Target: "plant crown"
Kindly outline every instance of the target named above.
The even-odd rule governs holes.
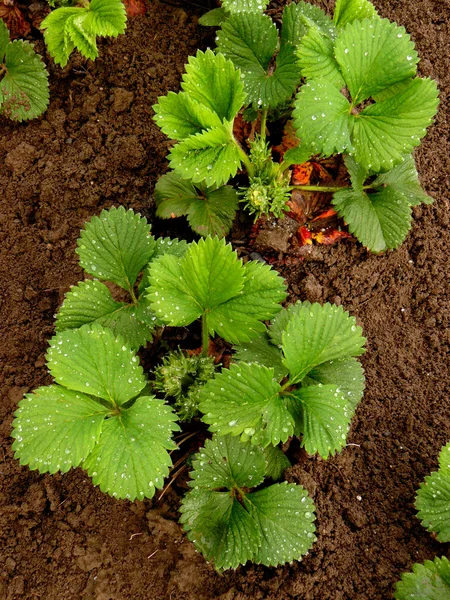
[[[42,114],[48,106],[49,98],[48,74],[46,68],[39,55],[35,53],[33,46],[28,42],[20,40],[10,41],[8,28],[4,22],[0,19],[0,113],[13,120],[22,121],[32,119]]]

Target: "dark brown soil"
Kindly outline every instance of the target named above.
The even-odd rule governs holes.
[[[205,31],[196,24],[198,11],[185,1],[177,7],[152,1],[147,15],[132,20],[125,36],[101,44],[100,58],[93,64],[75,57],[64,71],[50,65],[52,103],[44,118],[16,126],[0,120],[1,327],[0,488],[0,599],[91,600],[225,600],[301,598],[305,600],[385,600],[392,597],[394,583],[414,562],[449,553],[450,545],[436,543],[415,518],[414,494],[424,476],[436,467],[439,448],[450,439],[449,314],[449,173],[450,7],[447,0],[376,0],[379,13],[405,26],[415,41],[421,58],[420,73],[437,79],[442,94],[439,116],[417,154],[422,185],[436,199],[432,207],[416,208],[413,230],[400,250],[374,257],[350,241],[331,247],[312,247],[301,259],[280,253],[275,265],[289,281],[291,298],[338,302],[358,317],[368,340],[364,363],[368,386],[356,416],[346,450],[327,462],[312,457],[296,465],[286,474],[289,480],[305,484],[317,505],[318,541],[303,562],[275,569],[250,566],[220,576],[196,553],[177,525],[177,505],[182,489],[174,485],[162,501],[128,503],[113,500],[99,492],[80,469],[63,476],[43,476],[22,467],[12,458],[10,432],[13,412],[24,392],[50,382],[43,359],[53,328],[53,317],[67,289],[82,276],[73,250],[81,226],[88,217],[113,204],[132,207],[152,219],[152,193],[156,179],[166,168],[167,141],[150,119],[155,98],[177,88],[187,56],[208,43]]]

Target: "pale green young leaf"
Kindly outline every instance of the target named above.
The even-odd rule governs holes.
[[[301,404],[303,413],[302,418],[302,444],[310,455],[318,453],[324,458],[339,452],[345,444],[352,414],[352,407],[341,389],[334,385],[318,385],[303,387],[293,394]]]
[[[180,431],[176,422],[176,416],[164,402],[153,397],[139,397],[131,407],[106,420],[98,442],[89,456],[82,464],[92,478],[95,485],[99,485],[101,490],[115,497],[129,500],[151,498],[155,492],[155,488],[162,488],[172,462],[168,451],[177,448],[172,439],[173,431]]]
[[[9,32],[8,28],[3,20],[0,20],[0,63],[3,63],[7,45],[9,44]]]
[[[207,26],[220,26],[223,22],[229,15],[228,11],[224,8],[220,7],[221,8],[216,8],[209,11],[201,16],[198,21],[200,25]]]
[[[265,475],[271,478],[275,481],[281,479],[285,470],[292,465],[287,457],[278,446],[269,445],[264,450],[264,455],[266,462],[265,471]]]
[[[175,93],[169,91],[167,95],[158,98],[158,103],[153,106],[155,113],[154,120],[165,134],[172,139],[180,141],[191,135],[201,132],[209,128],[221,125],[221,120],[217,114],[207,106],[201,104],[192,98],[185,92]]]
[[[414,147],[420,145],[420,140],[426,133],[426,129],[431,123],[436,112],[438,103],[438,95],[436,83],[432,80],[415,78],[402,91],[382,102],[376,103],[367,107],[358,115],[354,117],[353,141],[355,150],[355,159],[373,172],[378,173],[384,170],[390,170],[394,165],[403,161],[405,155],[411,153]]]
[[[230,492],[207,492],[199,493],[191,490],[183,499],[180,509],[182,522],[189,538],[208,561],[213,561],[217,570],[234,569],[252,559],[258,548],[260,540],[260,531],[251,515]]]
[[[70,18],[66,22],[65,28],[74,45],[83,56],[94,61],[98,56],[98,50],[96,42],[96,35],[84,28],[84,22],[88,14],[81,14]]]
[[[426,477],[417,493],[415,505],[419,512],[417,516],[428,530],[437,534],[437,539],[442,542],[446,542],[450,541],[450,442],[441,449],[439,457],[439,470]]]
[[[142,368],[139,364],[139,359],[122,338],[116,338],[111,330],[100,326],[94,323],[74,330],[66,330],[53,337],[50,342],[50,347],[47,353],[48,368],[56,382],[72,390],[78,391],[104,399],[113,404],[121,405],[136,396],[144,387],[146,383]]]
[[[323,80],[317,80],[308,83],[301,88],[294,103],[295,108],[293,112],[294,122],[298,137],[302,140],[302,146],[311,148],[313,153],[322,153],[327,156],[336,153],[350,152],[353,148],[350,139],[353,125],[352,116],[350,112],[350,105],[348,101],[331,82]]]
[[[292,379],[298,382],[315,367],[325,362],[362,354],[364,350],[365,339],[362,335],[362,329],[356,325],[355,318],[351,316],[340,306],[314,303],[309,305],[302,305],[294,312],[282,334],[282,346],[285,358],[284,363],[291,375]]]
[[[420,184],[413,156],[407,156],[403,162],[387,173],[381,174],[374,180],[372,184],[374,188],[385,186],[395,190],[395,192],[403,194],[405,198],[411,206],[415,206],[421,203],[429,204],[433,203],[433,199],[425,193]]]
[[[168,238],[156,238],[156,249],[150,260],[152,261],[160,256],[167,254],[167,255],[171,255],[181,258],[185,253],[188,247],[188,245],[185,240],[172,239],[167,237]],[[140,300],[145,291],[150,285],[149,278],[149,267],[152,262],[149,262],[144,269],[141,279],[138,286],[138,292]]]
[[[293,2],[285,7],[283,14],[281,37],[281,46],[288,43],[296,47],[311,28],[316,28],[329,38],[334,39],[336,32],[335,26],[329,16],[324,13],[319,7],[315,6],[308,2],[301,1],[297,3]]]
[[[54,61],[62,67],[66,66],[70,55],[75,46],[69,34],[69,23],[75,18],[80,15],[86,15],[89,9],[76,7],[62,7],[51,12],[41,23],[40,29],[44,31],[44,39],[48,50]]]
[[[239,344],[234,348],[236,353],[232,356],[237,362],[254,363],[261,364],[274,370],[275,376],[280,381],[288,372],[282,361],[282,354],[280,348],[272,343],[266,332],[264,332],[257,337],[245,342]]]
[[[222,5],[225,9],[231,13],[246,13],[244,12],[256,13],[260,12],[266,9],[267,5],[269,4],[269,0],[222,0]]]
[[[302,382],[302,387],[319,384],[326,385],[334,385],[338,386],[351,408],[351,412],[353,413],[362,397],[365,386],[365,378],[363,369],[359,361],[353,357],[325,362],[311,370]]]
[[[413,572],[402,574],[401,581],[396,583],[394,596],[395,600],[409,600],[412,598],[416,600],[450,600],[450,561],[444,556],[441,558],[437,557],[432,561],[426,560],[423,565],[418,563],[414,564],[412,568]]]
[[[303,37],[297,49],[298,64],[301,70],[302,76],[308,79],[315,79],[322,78],[332,83],[339,89],[346,86],[334,54],[334,42],[317,28],[310,28],[309,32]]]
[[[350,23],[356,20],[360,21],[367,18],[372,19],[377,18],[377,13],[375,7],[367,0],[336,0],[336,3],[334,13],[334,22],[338,28],[343,27],[348,23]]]
[[[348,24],[340,31],[335,44],[335,56],[343,74],[354,105],[358,104],[387,88],[405,79],[415,76],[418,56],[413,43],[403,27],[400,27],[386,19],[365,19],[361,21],[356,21]]]
[[[286,286],[284,281],[275,270],[256,261],[250,261],[244,265],[244,274],[243,287],[239,294],[235,294],[212,310],[208,317],[208,323],[211,333],[216,333],[228,341],[235,343],[248,341],[261,332],[265,331],[265,325],[261,322],[273,318],[281,309],[281,303],[286,297]]]
[[[4,64],[6,68],[6,72],[0,80],[0,112],[13,120],[22,121],[34,118],[42,114],[48,106],[49,100],[48,74],[40,56],[34,50],[33,46],[26,41],[16,40],[4,46]]]
[[[293,419],[279,396],[280,386],[274,377],[274,371],[264,366],[253,364],[233,364],[227,369],[216,375],[215,379],[208,381],[201,391],[199,408],[204,414],[203,420],[210,425],[210,430],[221,435],[240,435],[243,441],[251,439],[252,443],[264,446],[271,444],[276,446],[280,441],[284,443],[293,432]]]
[[[13,422],[12,436],[15,440],[13,447],[16,456],[22,465],[28,465],[31,470],[36,469],[43,473],[67,472],[71,467],[77,467],[90,453],[98,440],[105,417],[108,411],[103,405],[83,394],[55,385],[40,387],[21,400]]]
[[[191,475],[192,481],[188,484],[195,489],[203,489],[218,490],[223,487],[230,489],[234,487],[256,487],[264,480],[266,461],[264,452],[249,443],[242,443],[239,438],[228,435],[219,437],[215,435],[212,440],[207,440],[204,447],[196,454]]]
[[[171,168],[180,176],[185,179],[189,179],[194,183],[204,182],[208,186],[219,186],[228,182],[231,177],[235,176],[241,165],[241,160],[237,146],[231,135],[228,127],[224,126],[215,127],[200,133],[190,136],[174,146],[168,156]]]
[[[196,101],[205,106],[218,115],[221,121],[231,122],[235,117],[244,104],[245,96],[240,74],[231,61],[219,54],[214,54],[210,49],[205,52],[198,51],[195,57],[190,55],[181,86],[191,99]]]
[[[315,518],[313,503],[303,486],[291,484],[282,483],[248,494],[244,499],[244,503],[250,512],[261,533],[260,545],[253,561],[267,566],[274,566],[295,560],[300,560],[310,549],[316,539],[314,522]]]
[[[103,210],[99,217],[95,216],[85,224],[85,228],[81,232],[76,251],[80,259],[80,265],[90,274],[101,279],[111,281],[126,290],[131,291],[139,273],[153,255],[156,249],[156,242],[150,234],[150,228],[145,218],[132,211],[121,206],[117,208],[113,207],[109,210]]]
[[[124,3],[120,0],[91,0],[89,6],[89,10],[83,22],[83,26],[85,30],[97,36],[107,36],[116,37],[120,34],[124,33],[126,26],[126,12]]]

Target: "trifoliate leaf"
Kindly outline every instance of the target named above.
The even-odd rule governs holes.
[[[81,232],[76,251],[80,259],[80,265],[90,274],[101,279],[111,281],[131,292],[138,275],[157,249],[154,238],[150,234],[150,227],[147,223],[147,220],[131,210],[126,211],[124,207],[114,208],[103,210],[99,217],[95,216],[85,224],[85,228]]]
[[[413,572],[402,574],[401,581],[397,582],[394,595],[395,600],[409,600],[412,598],[416,600],[450,600],[450,561],[444,556],[441,558],[436,557],[433,561],[426,560],[423,565],[417,563],[412,566]]]
[[[244,564],[253,557],[258,548],[260,540],[260,531],[251,515],[230,492],[207,492],[199,493],[192,491],[185,495],[180,510],[182,514],[181,521],[188,532],[188,537],[208,561],[213,561],[216,569],[221,570],[232,568],[237,568],[239,564]]]
[[[350,137],[353,127],[350,103],[331,82],[323,80],[316,80],[303,86],[297,96],[294,104],[295,108],[293,112],[295,128],[302,141],[302,146],[310,147],[314,152],[329,155],[336,153],[350,152],[352,148]]]
[[[339,89],[344,87],[345,83],[334,55],[334,44],[333,40],[326,36],[317,28],[310,28],[309,32],[303,37],[297,49],[298,64],[301,70],[302,76],[308,79],[315,79],[322,78],[332,83]]]
[[[389,187],[399,193],[403,194],[405,198],[411,206],[415,206],[421,203],[429,204],[433,202],[433,198],[427,195],[421,187],[419,181],[414,159],[412,156],[408,156],[402,163],[386,173],[379,175],[372,183],[373,187],[376,188],[383,186]],[[352,185],[354,186],[352,178]]]
[[[42,473],[46,472],[54,473],[58,470],[65,473],[72,467],[77,467],[89,454],[98,440],[105,417],[109,409],[85,395],[56,385],[40,387],[20,401],[18,410],[15,414],[12,437],[16,438],[12,449],[22,465],[28,465],[30,469],[37,469]]]
[[[220,26],[229,14],[227,10],[221,7],[220,8],[216,8],[209,11],[201,16],[198,21],[200,25],[207,26]]]
[[[199,408],[204,414],[203,420],[210,425],[210,430],[221,435],[240,435],[243,441],[251,439],[252,443],[266,446],[270,444],[277,445],[280,441],[284,443],[293,432],[293,420],[279,395],[281,389],[274,377],[274,371],[262,365],[240,363],[231,365],[229,369],[224,370],[202,388]]]
[[[152,340],[152,332],[154,328],[154,316],[145,302],[141,300],[137,305],[117,302],[113,299],[109,290],[106,286],[97,280],[81,282],[67,293],[64,301],[56,317],[56,329],[58,333],[67,329],[75,329],[87,324],[95,322],[112,330],[116,336],[121,335],[132,347],[137,349]]]
[[[168,156],[171,168],[184,179],[189,179],[194,183],[204,182],[208,186],[226,184],[237,172],[241,165],[241,160],[238,149],[227,126],[221,126],[212,128],[201,133],[190,136],[174,146]]]
[[[187,215],[189,223],[192,229],[203,236],[209,235],[222,237],[227,234],[232,224],[238,205],[239,200],[236,190],[230,186],[223,186],[218,189],[201,187],[197,188],[190,182],[181,178],[173,171],[160,178],[155,188],[155,198],[157,205],[157,217],[168,218]]]
[[[375,7],[367,0],[337,0],[336,3],[334,13],[334,22],[337,27],[343,27],[348,23],[358,20],[360,21],[367,18],[372,19],[377,17],[377,13]]]
[[[91,0],[89,7],[89,11],[83,21],[83,26],[85,30],[97,36],[112,37],[116,37],[120,34],[124,33],[126,26],[126,12],[124,3],[120,0]]]
[[[73,41],[69,34],[71,21],[78,16],[87,14],[88,9],[79,7],[62,7],[53,11],[41,22],[40,29],[44,31],[44,39],[48,50],[54,61],[62,67],[66,66],[70,55],[75,46]]]
[[[280,349],[275,344],[271,343],[267,333],[262,333],[261,335],[246,342],[241,343],[235,347],[234,359],[240,362],[253,363],[261,364],[273,369],[277,379],[281,380],[288,372],[282,362],[282,354]]]
[[[99,485],[101,490],[119,498],[133,500],[137,498],[141,500],[145,497],[150,498],[154,495],[155,488],[162,488],[164,479],[168,474],[172,462],[168,450],[176,449],[176,445],[172,440],[172,432],[180,430],[176,422],[176,416],[164,402],[153,397],[139,397],[131,407],[106,420],[97,444],[83,465],[91,476],[95,485]]]
[[[356,324],[355,318],[344,312],[341,306],[314,303],[309,305],[305,305],[295,310],[282,334],[282,346],[285,357],[284,362],[290,373],[293,380],[298,382],[315,367],[325,362],[362,354],[364,349],[365,338],[361,335],[362,331]]]
[[[182,140],[189,136],[203,131],[209,128],[221,125],[221,120],[217,114],[208,107],[194,100],[185,92],[178,93],[168,92],[167,96],[158,97],[158,103],[153,106],[155,113],[154,119],[163,132],[172,139],[177,140]]]
[[[302,0],[300,2],[287,5],[284,10],[283,15],[281,38],[281,46],[287,43],[289,43],[296,47],[311,28],[317,29],[333,40],[336,34],[336,30],[332,21],[320,8]]]
[[[34,118],[42,114],[48,106],[49,100],[48,74],[40,56],[34,50],[33,46],[28,42],[17,40],[6,44],[5,31],[6,27],[3,23],[2,29],[4,38],[2,53],[4,53],[0,60],[0,64],[4,62],[5,72],[2,78],[0,75],[0,112],[12,120],[22,121]]]
[[[387,88],[405,79],[415,76],[418,56],[413,43],[403,27],[400,27],[386,19],[365,19],[361,21],[356,21],[348,24],[340,31],[335,44],[335,57],[341,68],[354,105],[358,104]]]
[[[315,519],[314,506],[306,491],[301,485],[285,484],[275,484],[269,487],[247,495],[244,500],[245,505],[258,525],[261,532],[260,546],[253,561],[268,566],[274,566],[295,560],[300,560],[312,546],[316,538],[314,534],[315,528],[313,523]]]
[[[415,506],[418,510],[418,517],[424,526],[431,532],[436,532],[438,541],[445,542],[450,541],[450,443],[441,449],[439,457],[439,470],[426,477],[417,493]]]
[[[335,454],[345,445],[351,418],[352,409],[342,390],[334,385],[320,385],[304,387],[296,391],[294,395],[301,404],[303,412],[302,425],[302,444],[309,454],[319,453],[324,458]]]
[[[262,264],[256,261],[251,261],[245,264],[244,277],[244,283],[241,292],[215,308],[208,316],[208,322],[210,329],[225,339],[234,343],[247,341],[254,337],[259,332],[265,331],[265,325],[261,322],[274,317],[281,310],[281,303],[286,297],[286,287],[283,279],[270,266]]]
[[[181,86],[191,99],[196,101],[205,106],[218,115],[221,121],[231,122],[242,107],[245,97],[239,71],[234,66],[232,62],[220,54],[216,55],[210,49],[205,52],[198,51],[195,57],[190,55]]]
[[[222,0],[222,6],[228,11],[232,13],[242,13],[247,12],[254,13],[261,12],[266,9],[267,5],[269,4],[269,0]]]
[[[289,460],[279,447],[270,445],[264,449],[264,455],[266,462],[265,475],[271,478],[275,481],[279,480],[283,475],[284,471],[292,465]]]
[[[50,342],[50,347],[47,353],[48,367],[56,382],[72,390],[83,392],[103,399],[112,404],[121,405],[136,396],[144,388],[146,381],[137,356],[121,338],[116,338],[111,330],[94,324],[85,326],[75,330],[67,330],[53,337]]]
[[[193,461],[193,470],[191,474],[192,481],[188,484],[195,489],[202,488],[213,490],[222,488],[245,487],[256,487],[264,480],[266,461],[265,455],[262,450],[248,443],[244,444],[237,437],[229,436],[214,436],[212,440],[207,440],[204,447],[196,456],[196,460]]]
[[[337,385],[350,405],[353,413],[362,397],[364,391],[365,383],[364,371],[359,361],[353,357],[325,362],[316,367],[309,372],[302,382],[302,387],[319,384],[326,385]]]
[[[410,154],[414,147],[418,146],[436,112],[438,101],[438,94],[436,84],[433,80],[415,78],[402,91],[382,102],[376,103],[367,107],[360,113],[354,117],[353,143],[355,148],[355,159],[373,172],[378,173],[382,171],[391,169],[394,165],[403,161],[405,154]]]

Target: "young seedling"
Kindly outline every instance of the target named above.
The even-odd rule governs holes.
[[[96,40],[97,36],[108,37],[106,36],[116,37],[120,34],[124,33],[126,24],[126,13],[125,8],[121,0],[94,0],[90,2],[84,0],[81,6],[63,6],[51,12],[41,23],[41,28],[44,32],[44,39],[50,54],[56,63],[62,67],[66,66],[72,52],[75,48],[85,57],[92,60],[96,59],[98,55]]]
[[[18,40],[10,42],[8,28],[0,18],[0,113],[13,120],[22,121],[32,119],[42,114],[47,108],[49,100],[48,74],[40,56],[36,54],[32,46],[29,42]]]
[[[209,14],[206,20],[217,17],[222,25],[217,34],[217,54],[200,52],[189,60],[181,86],[183,91],[160,98],[154,108],[156,122],[167,135],[177,142],[168,157],[174,173],[163,177],[156,190],[157,214],[165,218],[189,213],[195,201],[197,218],[193,226],[201,235],[210,232],[210,212],[217,213],[219,204],[211,208],[204,190],[198,195],[192,187],[217,186],[217,203],[224,185],[243,167],[247,172],[248,186],[240,191],[249,213],[280,216],[288,209],[287,202],[293,189],[334,193],[333,205],[352,233],[374,253],[398,247],[406,237],[411,224],[411,208],[415,203],[431,201],[420,188],[411,152],[419,143],[433,119],[438,105],[437,88],[433,80],[416,77],[418,57],[413,44],[404,28],[379,17],[369,0],[337,0],[333,20],[317,7],[303,2],[289,4],[284,11],[280,36],[271,19],[261,11],[266,5],[236,0],[224,3],[220,13]],[[303,163],[314,157],[328,157],[342,154],[347,165],[358,164],[358,175],[348,167],[352,186],[291,185],[291,166]],[[278,120],[281,114],[293,123],[296,137],[280,162],[274,162],[267,135],[268,119]],[[255,138],[248,141],[249,153],[239,144],[234,133],[234,120],[244,110],[244,118],[254,121]],[[230,200],[223,199],[223,233],[229,228],[234,208]],[[197,208],[203,205],[207,218]],[[183,185],[191,192],[179,191]]]

